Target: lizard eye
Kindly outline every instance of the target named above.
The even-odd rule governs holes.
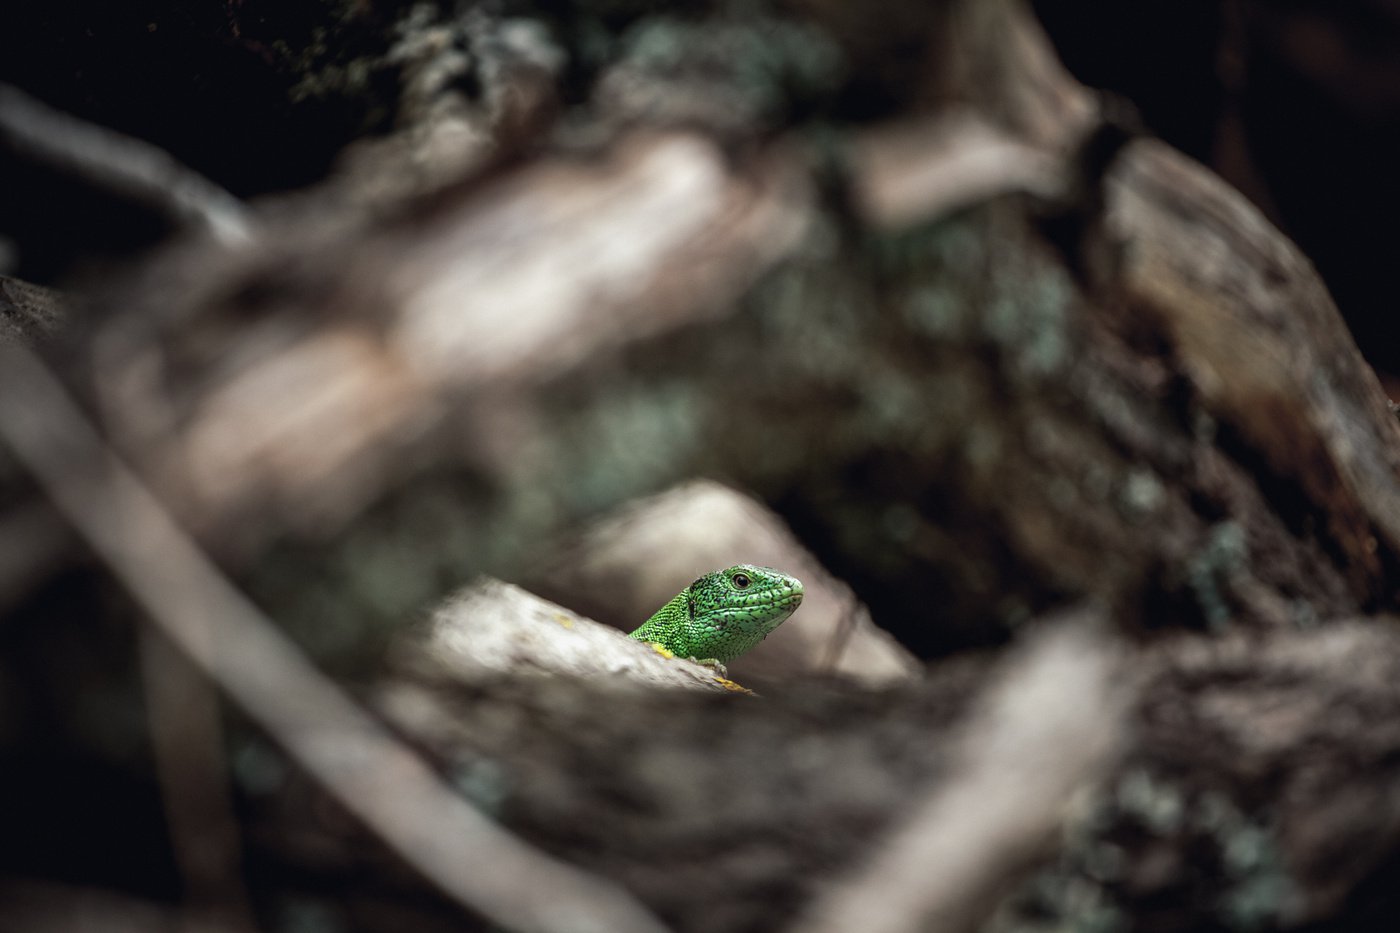
[[[748,587],[752,581],[749,575],[743,572],[738,572],[733,575],[732,580],[733,585],[739,589],[744,589]]]

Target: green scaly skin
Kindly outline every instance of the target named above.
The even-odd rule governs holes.
[[[697,659],[705,663],[724,664],[747,652],[790,616],[802,602],[804,585],[798,580],[776,570],[748,565],[738,565],[702,576],[659,609],[647,622],[631,633],[630,637],[661,646],[679,657]]]

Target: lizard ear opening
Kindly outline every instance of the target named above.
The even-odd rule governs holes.
[[[688,597],[687,604],[688,617],[692,620],[694,620],[696,613],[696,602],[693,590]]]

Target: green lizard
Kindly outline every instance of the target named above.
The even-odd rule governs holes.
[[[651,643],[678,656],[717,666],[731,661],[754,647],[795,611],[803,599],[803,585],[799,580],[776,570],[748,565],[739,565],[703,575],[661,607],[649,620],[630,634],[632,638]]]

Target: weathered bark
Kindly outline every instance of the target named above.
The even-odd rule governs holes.
[[[765,696],[709,699],[688,689],[657,690],[624,638],[537,640],[532,627],[557,628],[558,610],[539,602],[540,621],[514,630],[514,653],[485,648],[486,662],[466,663],[438,637],[416,645],[414,671],[381,684],[377,696],[387,716],[432,753],[469,796],[534,843],[620,879],[678,930],[767,930],[788,928],[841,879],[864,877],[863,862],[890,845],[897,853],[915,810],[927,800],[932,814],[919,839],[960,838],[959,849],[912,861],[933,878],[881,894],[881,929],[904,929],[924,909],[943,910],[948,929],[975,929],[990,908],[979,886],[1003,887],[1048,854],[1049,866],[1000,907],[993,928],[1012,929],[1045,922],[1130,924],[1145,929],[1290,927],[1329,918],[1347,929],[1346,897],[1365,885],[1383,888],[1400,833],[1400,800],[1393,791],[1400,732],[1384,725],[1397,717],[1400,633],[1391,620],[1338,622],[1324,629],[1209,639],[1178,637],[1104,655],[1106,620],[1090,613],[1046,623],[1077,632],[1071,657],[1103,666],[1106,683],[1088,689],[1085,669],[1059,670],[1049,642],[995,666],[990,655],[935,666],[924,680],[884,692],[797,684]],[[479,589],[471,616],[444,615],[437,625],[492,626],[530,604],[527,596]],[[1063,815],[1064,799],[1040,797],[1056,769],[1086,765],[1069,829],[1058,842],[1051,831]],[[354,847],[355,832],[338,820],[324,818],[299,826],[327,854]],[[406,897],[388,882],[360,891],[367,903]],[[954,892],[934,883],[941,873],[972,872]],[[992,792],[1001,781],[1036,786],[1036,793]],[[1082,729],[1051,740],[1057,715]],[[1040,687],[1028,672],[1035,663],[1050,663]],[[1020,705],[1017,714],[987,715],[1004,701]],[[275,861],[300,858],[291,850],[261,852]],[[1101,758],[1105,740],[1119,752]]]
[[[893,102],[889,120],[828,131],[781,123],[762,93],[716,108],[705,83],[745,25],[712,10],[672,29],[699,42],[699,66],[653,75],[643,54],[602,69],[594,112],[556,129],[550,71],[528,66],[527,99],[428,181],[359,189],[365,173],[254,210],[246,244],[188,236],[78,294],[71,325],[47,346],[113,446],[260,603],[302,632],[332,619],[361,637],[479,571],[534,585],[563,605],[627,627],[704,569],[752,558],[810,577],[815,599],[751,662],[764,697],[728,696],[708,672],[660,656],[519,592],[490,586],[427,626],[440,664],[410,664],[377,690],[385,717],[433,757],[464,798],[543,851],[620,884],[679,930],[812,929],[870,903],[899,852],[959,861],[935,884],[903,883],[881,927],[1119,923],[1159,929],[1362,923],[1385,904],[1400,863],[1400,800],[1392,790],[1400,637],[1390,620],[1400,539],[1400,437],[1385,399],[1308,262],[1240,196],[1197,165],[1144,138],[1064,75],[1018,3],[895,4],[889,17],[919,28],[898,36],[854,22],[848,5],[813,1],[761,20],[760,40],[833,45]],[[276,772],[245,787],[255,907],[270,913],[289,891],[349,887],[364,928],[467,924],[333,808]],[[352,811],[383,817],[336,778],[310,724],[309,753],[277,709],[210,653],[192,655]],[[163,561],[110,520],[87,538],[151,607]],[[1039,721],[1018,680],[1051,651],[1056,610],[1075,616],[1087,668],[1065,661]],[[755,493],[788,523],[752,509],[691,509],[635,500],[700,476]],[[46,525],[47,558],[0,562],[30,574],[74,550],[50,513],[18,492],[0,530]],[[33,464],[80,529],[102,495]],[[988,822],[964,818],[975,783],[990,772],[1018,779],[980,802]],[[10,396],[0,426],[18,449],[27,411]],[[919,678],[877,624],[934,664]],[[848,626],[876,659],[858,664],[839,653]],[[579,523],[630,503],[635,510],[579,536]],[[448,852],[424,820],[425,853]],[[227,584],[196,560],[209,589]]]
[[[273,225],[262,245],[232,256],[177,250],[153,264],[94,337],[102,352],[90,376],[110,433],[159,482],[200,535],[227,554],[257,554],[269,534],[339,527],[411,468],[447,459],[507,493],[478,503],[484,523],[509,527],[471,552],[472,563],[511,573],[542,538],[583,514],[701,470],[758,490],[830,543],[818,554],[864,590],[878,616],[938,606],[950,630],[923,650],[997,638],[1007,622],[1074,594],[1092,594],[1147,618],[1165,597],[1217,622],[1234,608],[1253,621],[1345,614],[1389,605],[1380,577],[1393,556],[1393,418],[1313,273],[1247,205],[1199,169],[1133,145],[1118,159],[1065,154],[1063,139],[999,137],[953,117],[943,133],[971,142],[928,150],[879,133],[854,146],[848,181],[868,219],[862,241],[840,248],[819,234],[835,220],[811,195],[810,161],[789,141],[729,165],[700,137],[673,135],[622,138],[602,164],[563,154],[492,172],[384,221],[375,213],[333,233],[314,218]],[[721,308],[766,269],[738,317],[668,334]],[[889,186],[915,169],[951,179],[940,188]],[[1066,277],[1058,249],[1089,276],[1086,289]],[[264,324],[230,331],[250,300]],[[159,296],[171,298],[153,335],[146,310]],[[1183,274],[1221,270],[1190,292]],[[851,477],[863,477],[871,495],[845,495]],[[590,490],[585,479],[610,473],[618,481]],[[301,311],[281,315],[277,303],[295,295]],[[1057,100],[1077,100],[1064,76]],[[542,503],[522,518],[520,496]],[[619,346],[628,368],[607,366]]]
[[[38,342],[49,336],[60,327],[63,315],[62,298],[54,291],[8,276],[0,275],[0,340],[21,340]]]
[[[555,678],[625,682],[633,688],[726,690],[732,688],[715,671],[687,659],[667,658],[647,644],[619,637],[620,633],[499,581],[484,579],[440,607],[420,635],[402,640],[392,664],[407,669],[423,668],[428,676],[468,683],[515,678]]]

